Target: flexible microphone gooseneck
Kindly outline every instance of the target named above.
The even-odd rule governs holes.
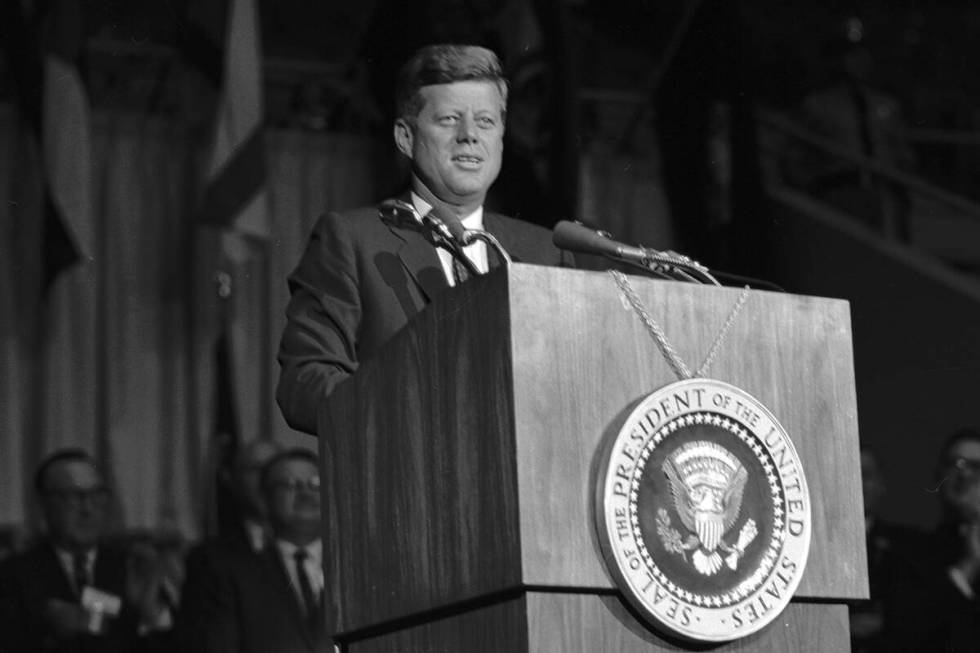
[[[593,229],[579,222],[561,221],[554,228],[553,241],[556,246],[565,250],[603,256],[610,259],[636,266],[664,277],[693,282],[720,285],[707,268],[694,260],[674,252],[665,252],[643,247],[629,245],[613,240],[608,232]]]
[[[481,229],[467,229],[462,223],[457,216],[442,208],[433,208],[431,213],[444,223],[455,239],[464,246],[469,245],[478,240],[483,241],[488,247],[492,248],[507,267],[512,263],[512,258],[500,243],[498,239],[488,232]]]
[[[439,215],[433,210],[424,215],[420,214],[413,204],[400,199],[392,198],[379,203],[379,215],[384,221],[403,225],[407,217],[412,225],[422,230],[428,234],[435,245],[446,250],[464,267],[471,276],[482,274],[472,261],[463,251],[464,239],[456,235]],[[465,233],[459,220],[452,216],[459,227],[459,231]]]

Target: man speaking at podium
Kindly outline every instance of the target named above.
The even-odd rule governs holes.
[[[484,197],[500,171],[508,86],[495,53],[477,46],[437,45],[422,48],[400,70],[397,81],[394,138],[398,150],[411,161],[411,190],[398,201],[345,212],[327,212],[318,220],[299,264],[289,279],[291,297],[278,356],[281,372],[276,397],[286,420],[293,428],[315,434],[317,405],[342,381],[439,293],[462,280],[459,271],[461,260],[471,272],[483,273],[501,264],[500,255],[480,241],[462,248],[455,258],[448,249],[434,246],[438,241],[423,218],[431,211],[458,230],[483,230],[495,237],[514,261],[553,265],[572,263],[552,244],[549,230],[483,210]]]

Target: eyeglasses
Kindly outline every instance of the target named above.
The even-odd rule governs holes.
[[[319,492],[320,486],[320,478],[316,476],[309,479],[291,479],[274,482],[272,486],[274,489],[286,492],[296,492],[301,489],[305,489],[314,492]]]
[[[972,477],[980,475],[980,460],[959,457],[946,461],[946,468],[961,475]]]
[[[109,495],[109,489],[101,486],[89,489],[67,489],[47,490],[45,493],[46,496],[66,506],[76,507],[81,505],[87,501],[91,504],[97,506],[102,506],[107,502]]]

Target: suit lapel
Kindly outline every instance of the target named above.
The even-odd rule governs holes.
[[[261,554],[270,578],[270,584],[278,588],[279,600],[285,605],[293,620],[297,632],[301,633],[304,639],[311,649],[314,648],[315,634],[310,631],[303,608],[290,580],[289,574],[278,548],[272,541]]]
[[[41,562],[38,566],[39,585],[43,587],[55,597],[68,602],[77,602],[78,598],[73,591],[71,581],[68,577],[57,556],[53,546],[45,545],[37,551]]]
[[[448,287],[436,249],[417,228],[411,225],[402,226],[396,223],[384,222],[397,243],[394,248],[398,257],[406,271],[422,292],[427,302],[431,301],[434,296]],[[411,198],[402,198],[409,202]]]

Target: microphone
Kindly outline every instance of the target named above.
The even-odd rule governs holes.
[[[457,216],[441,207],[433,207],[429,215],[436,221],[445,227],[450,236],[454,240],[461,246],[469,245],[473,240],[473,235],[468,232]]]
[[[437,219],[442,222],[453,238],[462,246],[467,246],[478,240],[482,241],[495,251],[506,267],[512,262],[512,258],[495,237],[487,231],[479,229],[466,229],[457,216],[441,207],[434,207],[431,213]]]
[[[402,223],[406,215],[410,217],[410,223],[426,232],[435,246],[443,248],[465,267],[472,277],[481,274],[474,264],[465,254],[462,249],[465,242],[465,231],[461,222],[454,216],[447,212],[434,209],[422,216],[412,203],[396,198],[391,198],[380,202],[379,207],[379,216],[386,222]]]
[[[462,248],[480,239],[494,250],[505,265],[509,265],[513,259],[494,236],[487,231],[476,229],[467,229],[455,215],[441,207],[434,207],[425,216],[421,215],[412,203],[396,198],[383,200],[379,205],[379,215],[385,222],[403,223],[407,214],[411,224],[426,231],[431,237],[436,245],[444,247],[467,268],[468,272],[475,276],[480,274],[470,259],[462,252]]]
[[[411,217],[411,222],[420,227],[424,226],[421,217],[413,204],[397,198],[390,198],[381,202],[379,206],[379,213],[382,219],[386,221],[399,221],[403,219],[406,214]]]
[[[664,252],[648,248],[629,245],[613,240],[608,232],[593,229],[579,222],[561,221],[555,225],[553,232],[553,243],[560,249],[588,254],[599,255],[640,267],[647,271],[686,281],[692,281],[720,285],[707,268],[691,258],[672,252]]]
[[[553,232],[553,242],[558,248],[574,252],[612,257],[634,261],[645,265],[649,258],[649,254],[646,249],[627,245],[613,240],[608,232],[593,229],[579,222],[561,221],[555,225]]]

